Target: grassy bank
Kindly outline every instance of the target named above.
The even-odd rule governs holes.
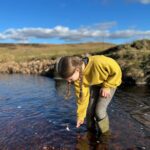
[[[95,54],[104,54],[113,58],[116,60],[117,60],[121,67],[123,72],[123,76],[126,78],[126,82],[130,82],[132,84],[136,83],[137,84],[150,84],[150,40],[141,40],[137,41],[132,42],[134,43],[119,45],[117,46],[109,49],[103,52],[99,52]]]
[[[63,44],[59,45],[49,44],[0,44],[0,62],[6,62],[10,61],[21,62],[39,59],[48,59],[64,55],[69,55],[80,54],[96,52],[103,51],[116,45],[112,44],[106,43],[86,43],[84,44]]]
[[[66,55],[79,55],[88,53],[92,54],[103,54],[111,57],[115,59],[120,65],[123,72],[123,82],[131,84],[150,84],[150,40],[140,40],[129,44],[117,45],[106,43],[96,43],[74,44],[64,44],[60,45],[36,44],[0,44],[0,73],[16,73],[39,74],[48,74],[50,69],[54,66],[55,62],[55,58]]]

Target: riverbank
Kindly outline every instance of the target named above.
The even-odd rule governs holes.
[[[122,69],[123,75],[123,81],[125,84],[136,85],[150,85],[150,40],[138,40],[140,41],[135,41],[132,43],[128,44],[124,44],[116,46],[107,50],[103,52],[97,52],[92,54],[99,54],[97,55],[103,54],[110,57],[114,58],[120,65]]]
[[[83,55],[87,53],[97,52],[104,51],[109,48],[115,46],[114,44],[108,43],[84,43],[82,44],[60,44],[62,45],[56,44],[0,44],[0,73],[6,73],[11,74],[15,73],[28,74],[32,74],[43,75],[52,76],[54,70],[54,66],[56,62],[56,59],[61,56],[72,55]]]
[[[117,46],[105,43],[91,43],[81,44],[59,45],[42,45],[38,44],[32,45],[25,44],[25,45],[0,44],[0,73],[6,73],[10,74],[14,73],[29,74],[35,74],[40,75],[53,76],[55,63],[57,58],[61,56],[70,55],[77,55],[83,57],[87,54],[91,55],[95,55],[95,54],[99,55],[103,54],[110,57],[114,58],[118,62],[122,69],[123,73],[123,84],[140,85],[150,85],[150,40],[142,40],[140,41],[136,41],[130,44],[118,45]],[[7,46],[7,51],[6,49]]]
[[[22,74],[31,74],[44,75],[48,75],[52,74],[52,73],[54,70],[54,66],[56,62],[56,60],[50,59],[51,60],[47,59],[42,59],[44,60],[34,60],[23,62],[7,61],[9,62],[0,63],[0,73],[15,74],[13,73],[18,74],[18,73]]]

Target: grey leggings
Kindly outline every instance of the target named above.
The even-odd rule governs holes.
[[[94,117],[98,121],[102,120],[107,114],[107,108],[116,90],[116,88],[111,88],[111,96],[107,98],[105,98],[101,96],[100,95],[100,88],[102,87],[95,85],[90,87],[90,98],[88,107],[87,112],[86,118],[87,124],[87,128],[90,128],[88,129],[95,127],[95,122]]]

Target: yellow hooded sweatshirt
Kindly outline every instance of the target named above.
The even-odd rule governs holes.
[[[122,73],[121,69],[118,64],[115,60],[109,57],[107,57],[103,55],[96,55],[94,56],[89,56],[89,61],[84,70],[83,69],[83,74],[82,93],[82,97],[80,100],[79,95],[80,91],[79,80],[75,81],[74,83],[75,87],[75,91],[77,98],[77,120],[81,120],[83,121],[86,115],[87,108],[89,103],[90,92],[90,88],[88,88],[92,85],[99,85],[106,88],[115,88],[121,84],[122,78]]]

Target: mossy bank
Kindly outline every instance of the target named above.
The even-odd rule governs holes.
[[[117,45],[106,43],[87,43],[83,44],[49,45],[44,45],[40,44],[28,45],[29,44],[22,45],[16,44],[18,45],[10,44],[0,44],[0,54],[1,52],[0,61],[0,73],[13,73],[34,74],[52,76],[54,72],[54,68],[56,61],[57,57],[68,55],[76,55],[84,57],[86,54],[93,55],[97,54],[98,55],[105,54],[103,55],[109,56],[115,59],[120,65],[122,69],[123,73],[123,83],[135,85],[135,84],[146,85],[150,85],[150,40],[140,40],[129,44]]]
[[[134,43],[119,45],[114,47],[106,50],[107,51],[95,53],[93,54],[103,54],[111,57],[115,59],[120,65],[122,69],[123,73],[123,82],[127,84],[131,84],[146,85],[144,84],[150,85],[150,40],[140,40],[136,41],[132,42]]]

